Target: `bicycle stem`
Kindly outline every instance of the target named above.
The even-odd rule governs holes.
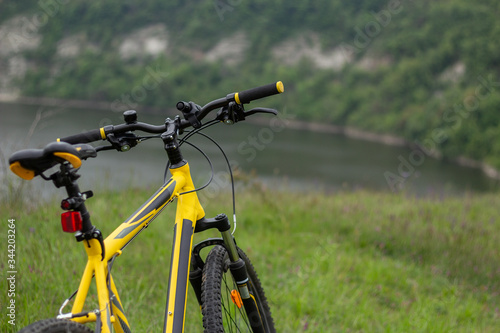
[[[177,142],[177,138],[180,126],[180,118],[176,117],[173,121],[167,118],[166,125],[166,131],[161,134],[161,138],[163,141],[165,150],[167,153],[171,167],[175,169],[182,166],[186,164],[186,161],[184,160],[179,148],[179,143]]]

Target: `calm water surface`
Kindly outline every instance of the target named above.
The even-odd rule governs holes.
[[[283,127],[283,122],[272,121],[270,117],[264,119],[260,126],[241,122],[233,126],[217,125],[204,132],[221,144],[232,163],[238,165],[247,172],[254,171],[269,186],[286,186],[290,188],[318,188],[329,190],[344,188],[363,188],[390,191],[391,187],[387,180],[388,175],[401,178],[390,178],[398,187],[421,194],[450,193],[462,193],[466,191],[484,192],[498,189],[498,183],[484,175],[480,170],[458,166],[424,157],[417,161],[411,159],[412,149],[395,147],[329,134],[288,129]],[[107,125],[123,123],[121,114],[110,111],[0,104],[0,135],[2,142],[2,155],[8,156],[17,149],[41,147],[58,138]],[[88,186],[118,188],[125,185],[149,185],[162,183],[166,159],[160,139],[145,141],[126,154],[113,151],[101,152],[97,158],[85,161],[81,169],[83,190]],[[199,183],[208,179],[210,169],[204,158],[196,151],[185,144],[183,154],[188,158]],[[210,156],[217,172],[224,171],[224,160],[217,147],[201,136],[192,140]],[[167,116],[172,117],[176,114],[148,114],[139,110],[139,121],[161,124]],[[2,159],[2,170],[5,170],[5,159]]]

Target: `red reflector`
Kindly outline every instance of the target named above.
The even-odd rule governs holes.
[[[67,200],[62,200],[61,204],[61,208],[65,210],[69,210],[71,207],[71,205],[69,201]]]
[[[82,229],[82,220],[80,212],[72,211],[68,211],[70,212],[65,212],[61,214],[61,222],[63,231],[66,232],[73,233]]]

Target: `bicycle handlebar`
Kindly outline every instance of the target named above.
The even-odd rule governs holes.
[[[201,121],[209,112],[213,110],[221,107],[228,106],[230,102],[235,102],[238,104],[247,104],[254,100],[260,99],[284,92],[284,86],[281,80],[277,82],[239,92],[228,94],[225,98],[221,98],[211,101],[201,108],[201,110],[197,117]]]
[[[63,138],[58,139],[58,141],[66,142],[72,144],[83,143],[87,143],[97,141],[101,139],[105,139],[106,138],[102,138],[100,129],[95,129],[97,130],[93,130],[86,132],[73,135]]]
[[[254,100],[270,96],[284,92],[284,86],[282,82],[278,80],[278,82],[246,90],[236,93],[234,97],[236,102],[239,104],[245,104],[249,103]]]
[[[110,133],[117,134],[135,130],[141,130],[148,133],[163,133],[166,129],[166,125],[160,125],[158,126],[140,122],[130,124],[112,125],[106,126],[101,128],[66,137],[57,140],[60,141],[72,144],[83,143],[88,143],[100,140],[106,140],[106,136]]]
[[[239,104],[247,104],[252,101],[284,92],[284,84],[279,80],[278,82],[234,93],[229,94],[225,97],[214,100],[203,106],[197,116],[199,122],[212,111],[218,108],[227,106],[232,102]],[[58,140],[72,144],[84,143],[88,143],[100,140],[106,140],[109,133],[117,134],[136,130],[140,130],[149,133],[159,134],[166,131],[166,125],[155,125],[139,122],[117,125],[111,125],[58,139]],[[182,130],[192,125],[186,120],[181,120],[180,126]]]

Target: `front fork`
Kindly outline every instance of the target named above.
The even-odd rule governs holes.
[[[264,324],[254,296],[250,293],[248,273],[247,273],[245,261],[240,258],[235,240],[230,231],[230,224],[226,214],[221,214],[213,219],[203,219],[197,222],[195,232],[199,232],[213,228],[217,228],[221,232],[222,238],[218,239],[208,239],[194,246],[192,256],[191,269],[189,279],[194,290],[200,306],[202,306],[201,297],[201,293],[202,273],[204,264],[199,251],[208,246],[219,245],[224,246],[228,254],[230,262],[229,268],[236,284],[246,312],[254,332],[264,332]]]

